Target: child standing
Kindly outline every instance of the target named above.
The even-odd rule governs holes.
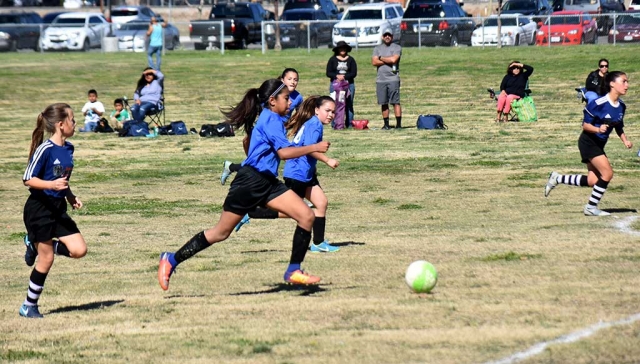
[[[75,121],[73,112],[69,104],[57,103],[49,106],[38,115],[36,128],[33,132],[28,166],[23,176],[23,183],[29,188],[30,194],[24,207],[24,220],[28,235],[25,239],[28,253],[35,259],[35,254],[39,257],[36,265],[31,273],[27,296],[19,311],[20,316],[31,318],[42,318],[38,306],[38,301],[43,289],[46,278],[54,260],[54,254],[75,258],[81,258],[86,255],[87,249],[85,241],[76,224],[67,213],[67,202],[75,209],[82,208],[83,204],[72,192],[68,185],[74,164],[73,160],[74,146],[66,140],[74,135]],[[51,133],[51,137],[43,142],[45,132]],[[54,241],[55,236],[60,240]]]
[[[313,242],[310,247],[311,252],[335,252],[340,248],[330,245],[325,238],[326,215],[328,200],[318,181],[316,166],[318,159],[333,169],[339,165],[338,161],[320,153],[313,153],[305,156],[287,160],[283,174],[286,185],[301,198],[307,198],[315,207],[314,211],[315,217],[313,228]],[[303,146],[312,145],[321,141],[323,137],[323,126],[331,123],[335,114],[335,102],[330,96],[313,96],[303,102],[298,112],[291,118],[286,127],[289,131],[290,135],[294,135],[293,144],[297,146]],[[285,218],[289,217],[273,210],[259,208],[244,217],[236,227],[237,232],[243,224],[250,222],[248,218],[266,219]]]
[[[122,98],[118,98],[114,100],[114,108],[115,110],[111,112],[110,116],[110,120],[115,130],[120,130],[122,127],[125,121],[130,120],[130,116],[128,111],[124,107],[124,102]]]
[[[82,110],[85,120],[84,127],[79,129],[79,131],[84,132],[93,132],[97,126],[99,121],[105,110],[104,106],[101,102],[97,100],[98,94],[96,90],[92,89],[88,91],[88,102],[83,106]]]
[[[280,159],[290,159],[316,152],[325,153],[328,149],[329,143],[325,141],[310,146],[293,147],[286,137],[282,118],[290,108],[289,92],[282,81],[275,79],[265,81],[259,88],[249,89],[241,101],[233,109],[224,113],[229,122],[237,128],[244,126],[246,133],[251,135],[247,157],[231,185],[223,206],[223,211],[216,226],[195,235],[175,253],[165,252],[161,254],[158,272],[158,280],[163,291],[168,289],[170,277],[179,264],[212,245],[227,239],[233,229],[245,214],[259,206],[264,206],[283,213],[297,221],[298,225],[294,233],[292,251],[289,265],[284,274],[284,281],[293,284],[314,284],[319,282],[321,278],[303,272],[301,266],[310,242],[314,216],[313,212],[295,193],[291,191],[277,178]]]
[[[291,102],[289,109],[283,120],[284,123],[290,118],[294,110],[296,110],[303,101],[302,95],[296,90],[298,83],[299,76],[297,71],[293,68],[286,68],[281,75],[279,79],[285,84],[289,91],[289,98]],[[227,160],[223,164],[223,169],[220,180],[222,185],[224,185],[231,174],[239,171],[241,164],[237,164]],[[250,139],[250,136],[245,136],[243,143],[246,152],[248,148],[247,143]]]

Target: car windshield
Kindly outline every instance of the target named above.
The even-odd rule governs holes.
[[[548,19],[545,21],[545,25],[549,25],[549,19],[550,19],[552,25],[576,24],[580,24],[580,18],[577,16],[554,16]]]
[[[507,1],[503,6],[502,10],[505,11],[516,11],[529,12],[534,11],[536,10],[536,6],[535,2],[531,1]]]
[[[358,20],[383,19],[382,15],[382,11],[378,9],[363,9],[359,10],[349,10],[346,15],[341,19],[345,20]]]
[[[504,26],[516,26],[517,24],[517,18],[509,17],[505,18],[501,18],[501,25]],[[490,18],[486,19],[483,25],[488,27],[491,26],[497,26],[497,22],[498,18]]]
[[[282,16],[282,20],[286,21],[307,20],[313,20],[313,17],[311,13],[284,13]]]
[[[148,30],[149,26],[149,24],[144,22],[131,22],[123,24],[120,26],[120,30]]]
[[[617,18],[617,24],[636,24],[636,25],[640,24],[640,13],[636,14],[630,15],[622,15]]]
[[[319,9],[320,5],[316,2],[311,0],[307,1],[308,0],[298,0],[296,1],[290,1],[285,4],[285,10],[294,9],[306,8],[310,8]]]
[[[0,23],[19,23],[19,17],[10,15],[0,15]]]
[[[83,18],[62,18],[58,17],[52,22],[52,26],[67,27],[83,27],[85,24],[85,19]]]
[[[251,14],[248,6],[235,6],[231,3],[226,6],[222,5],[222,6],[218,5],[214,6],[212,13],[213,18],[251,18]]]
[[[111,17],[118,17],[133,16],[137,16],[138,14],[138,10],[113,10],[111,14]]]
[[[445,13],[441,5],[437,4],[436,5],[430,4],[416,4],[411,6],[407,9],[405,13],[404,18],[408,19],[427,18],[440,18],[445,17]]]

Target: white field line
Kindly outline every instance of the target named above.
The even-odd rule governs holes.
[[[619,230],[624,233],[629,234],[633,236],[640,236],[640,232],[636,230],[634,230],[630,227],[632,223],[636,221],[638,218],[638,216],[630,216],[614,223],[614,226]]]
[[[516,353],[508,357],[498,360],[499,361],[488,362],[485,364],[506,364],[515,363],[541,353],[550,345],[555,344],[562,344],[573,343],[589,336],[602,329],[620,325],[630,324],[640,320],[640,313],[638,313],[621,320],[610,322],[600,322],[589,327],[560,337],[553,340],[539,343],[532,346],[528,350]]]

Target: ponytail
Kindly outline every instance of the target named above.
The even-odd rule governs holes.
[[[263,82],[260,88],[254,88],[247,90],[242,100],[236,106],[226,110],[220,110],[225,117],[225,121],[234,126],[235,130],[244,127],[245,135],[250,136],[254,126],[256,119],[262,111],[264,107],[268,107],[268,102],[271,97],[277,97],[284,87],[282,81],[275,79],[271,79]]]
[[[296,135],[304,123],[310,119],[315,115],[316,102],[320,97],[317,95],[312,95],[303,101],[298,110],[287,122],[284,127],[288,130],[288,135],[292,136]]]
[[[32,137],[29,155],[29,159],[31,159],[37,148],[44,140],[44,135],[45,131],[51,134],[56,133],[56,125],[59,121],[63,121],[67,119],[69,115],[69,111],[71,108],[67,103],[57,103],[48,106],[45,110],[38,115],[35,128],[32,133]]]
[[[605,81],[603,86],[606,93],[609,93],[611,90],[610,82],[615,82],[618,78],[622,76],[626,76],[626,73],[621,71],[611,71],[613,72],[608,72],[605,76]]]

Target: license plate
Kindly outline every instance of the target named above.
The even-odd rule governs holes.
[[[214,42],[218,40],[219,39],[215,36],[208,36],[207,40],[211,42]]]
[[[286,36],[283,36],[282,38],[282,42],[288,42],[290,41],[290,37]]]
[[[421,24],[418,28],[418,25],[414,25],[414,32],[431,32],[433,24]]]
[[[628,35],[629,36],[624,36],[624,40],[627,41],[632,41],[633,39],[633,37]]]
[[[560,42],[561,40],[561,38],[559,37],[551,37],[551,42]]]

